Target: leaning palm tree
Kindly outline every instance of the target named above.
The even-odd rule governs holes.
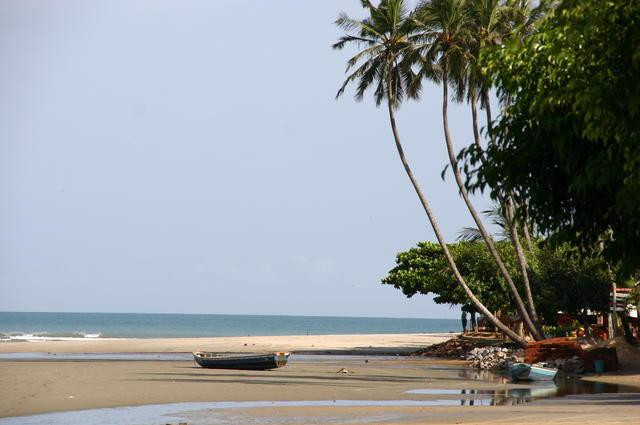
[[[458,166],[451,136],[449,131],[448,116],[449,88],[454,88],[456,100],[462,100],[466,87],[469,64],[472,60],[472,48],[474,41],[472,34],[471,16],[469,12],[467,0],[424,0],[419,3],[414,19],[418,28],[418,37],[420,41],[412,54],[407,56],[410,62],[417,56],[423,57],[418,66],[426,66],[430,69],[439,68],[443,91],[442,118],[446,146],[452,170],[461,195],[503,277],[506,281],[515,301],[515,307],[523,319],[527,329],[537,341],[544,338],[538,326],[532,319],[512,278],[495,246],[493,239],[485,227],[470,199]],[[417,73],[418,77],[410,85],[410,94],[415,96],[419,94],[420,80],[424,77]],[[411,66],[405,66],[408,70]]]
[[[468,69],[467,83],[468,89],[467,100],[471,108],[473,126],[474,142],[479,150],[482,150],[477,112],[477,104],[479,100],[485,110],[488,124],[491,118],[491,105],[489,99],[490,84],[479,63],[480,52],[490,46],[495,46],[501,43],[503,36],[507,30],[505,28],[507,24],[507,7],[499,0],[467,0],[471,36],[468,47],[470,51],[470,58]]]
[[[348,44],[353,44],[362,49],[346,63],[348,76],[335,97],[340,97],[350,83],[357,81],[356,99],[362,99],[367,89],[375,86],[374,95],[377,106],[386,100],[392,132],[399,157],[432,227],[456,280],[479,311],[486,316],[488,320],[515,342],[524,347],[526,341],[506,326],[485,307],[471,290],[460,273],[441,232],[436,218],[405,156],[395,118],[396,110],[401,102],[404,91],[403,81],[410,77],[400,64],[413,47],[414,20],[410,17],[405,0],[382,0],[377,7],[367,0],[361,0],[361,4],[369,12],[369,17],[362,20],[355,20],[342,13],[336,21],[337,25],[346,32],[332,48],[341,49]]]
[[[548,3],[544,1],[533,8],[529,0],[508,0],[504,2],[496,0],[468,0],[468,9],[471,19],[472,42],[469,43],[472,55],[469,64],[467,100],[471,106],[474,141],[481,160],[484,162],[483,149],[480,143],[476,107],[477,92],[481,93],[481,102],[486,112],[487,120],[487,128],[491,127],[492,117],[489,99],[490,85],[487,78],[483,73],[478,59],[481,51],[489,47],[498,45],[506,40],[513,39],[522,40],[528,36],[534,31],[536,22],[543,16]],[[520,227],[517,220],[515,194],[507,194],[501,201],[502,209],[505,213],[505,223],[509,229],[509,235],[515,250],[522,279],[529,315],[541,334],[540,320],[534,303],[530,285],[527,260],[521,243],[518,229],[521,228],[529,249],[533,247],[528,227],[525,220]]]

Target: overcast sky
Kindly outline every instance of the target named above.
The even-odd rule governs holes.
[[[376,108],[370,97],[358,104],[350,92],[338,102],[333,98],[344,77],[345,62],[355,50],[333,51],[330,47],[341,33],[332,23],[341,10],[360,18],[364,15],[358,0],[191,0],[61,1],[1,0],[0,11],[0,310],[19,311],[151,312],[327,315],[403,317],[456,317],[458,310],[434,304],[428,296],[406,299],[399,290],[379,284],[394,263],[396,253],[422,240],[436,240],[396,154],[385,108]],[[441,122],[441,88],[429,86],[421,103],[407,103],[398,114],[399,127],[409,158],[437,214],[447,239],[453,241],[460,228],[472,224],[450,175],[444,183],[439,174],[447,162]],[[457,149],[471,142],[469,107],[452,107],[450,121]],[[479,210],[488,204],[478,199]]]

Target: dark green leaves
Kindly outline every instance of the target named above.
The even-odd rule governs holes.
[[[483,55],[483,66],[492,76],[501,93],[513,101],[494,125],[495,145],[486,151],[487,164],[483,166],[477,153],[467,151],[467,167],[478,180],[468,183],[474,189],[489,189],[494,197],[512,190],[526,200],[528,214],[542,232],[554,235],[555,239],[574,243],[586,250],[600,249],[612,264],[622,263],[628,274],[640,268],[640,1],[592,1],[564,0],[532,36],[526,39],[516,39]]]

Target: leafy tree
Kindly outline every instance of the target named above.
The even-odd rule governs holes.
[[[610,282],[606,262],[598,257],[587,257],[580,255],[568,245],[554,246],[541,241],[532,254],[531,282],[534,294],[539,301],[541,312],[547,323],[553,323],[557,312],[561,311],[568,314],[579,315],[588,310],[605,313],[608,309]],[[408,298],[418,294],[433,294],[435,302],[441,304],[468,304],[465,293],[458,287],[438,245],[428,242],[419,242],[417,246],[397,255],[396,265],[381,282],[399,288]],[[484,304],[493,311],[500,310],[514,313],[513,301],[485,245],[479,242],[462,241],[448,246],[470,287]],[[509,268],[514,271],[518,267],[514,247],[507,241],[501,241],[496,244]]]
[[[381,282],[399,288],[408,298],[418,294],[435,294],[434,301],[439,304],[468,304],[468,299],[464,291],[457,285],[439,245],[429,242],[419,242],[417,246],[397,255],[396,265]],[[449,249],[465,278],[469,286],[486,307],[492,311],[512,311],[512,301],[509,296],[505,283],[496,267],[492,257],[483,242],[460,242],[453,244],[449,244]],[[499,248],[508,247],[508,243],[498,243]]]
[[[543,316],[552,317],[559,311],[574,315],[580,315],[586,310],[605,312],[609,310],[609,292],[611,288],[611,281],[606,262],[601,258],[581,255],[567,244],[556,246],[546,244],[537,253],[537,259],[535,271],[532,278],[534,288],[542,302],[539,303]]]
[[[532,36],[501,46],[485,56],[486,70],[490,72],[503,97],[511,99],[505,111],[493,126],[492,137],[495,142],[488,147],[482,160],[478,151],[472,148],[462,153],[473,176],[466,184],[472,189],[489,190],[493,198],[498,199],[508,193],[516,193],[523,201],[520,217],[527,216],[544,233],[552,236],[555,241],[567,241],[586,250],[598,248],[613,265],[620,261],[627,276],[640,268],[640,78],[640,1],[601,1],[563,0]]]

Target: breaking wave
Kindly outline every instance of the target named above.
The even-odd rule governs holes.
[[[78,340],[97,339],[102,337],[102,333],[86,333],[82,332],[64,333],[33,332],[31,333],[13,332],[7,333],[0,333],[0,342],[16,342],[25,341],[29,342],[52,341],[68,340],[69,341]]]

